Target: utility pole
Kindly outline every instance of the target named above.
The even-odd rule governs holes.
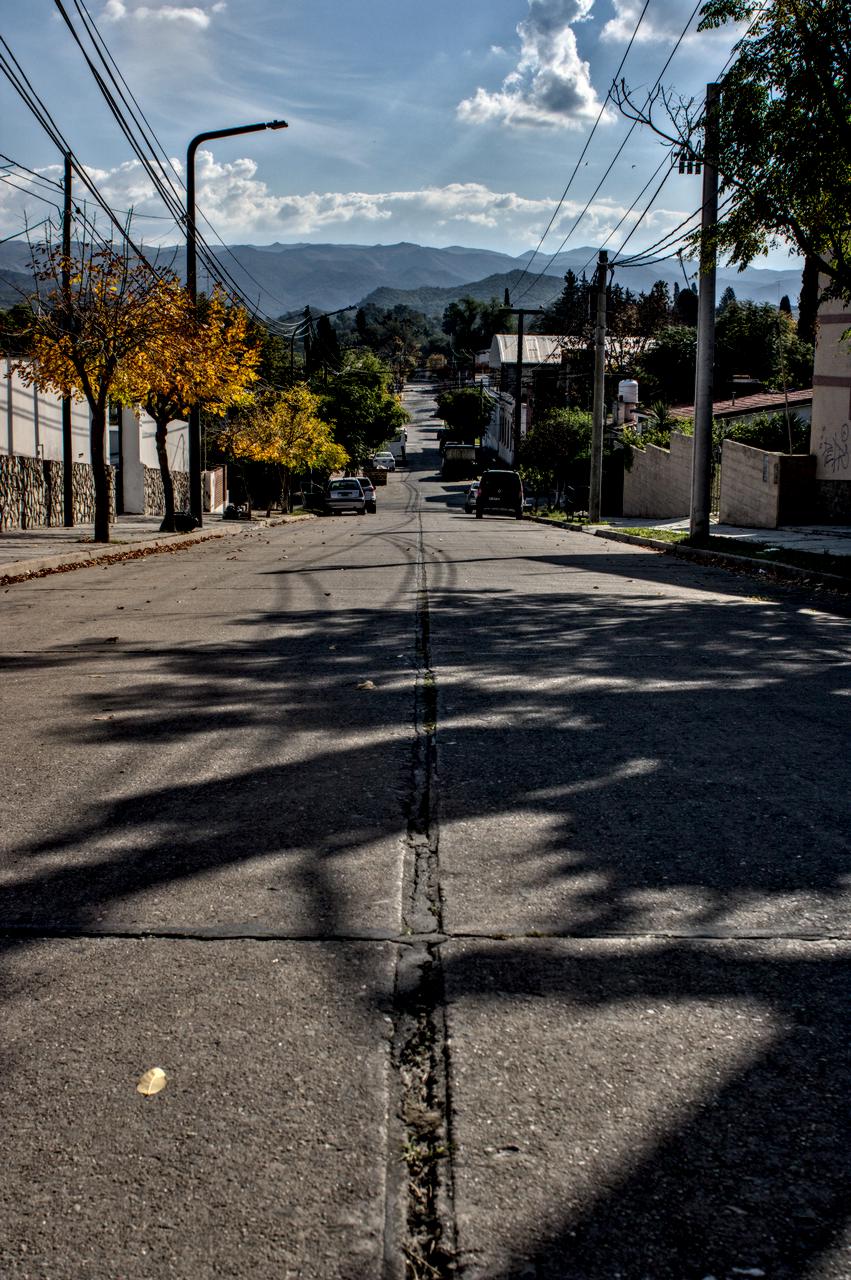
[[[511,308],[510,303],[509,292],[506,288],[504,296],[504,304],[503,311],[518,316],[517,343],[517,352],[515,366],[516,385],[515,390],[515,405],[512,438],[513,463],[516,467],[521,442],[522,410],[522,375],[524,347],[524,316],[539,312],[543,308]]]
[[[716,252],[711,236],[717,222],[718,202],[718,181],[717,166],[719,85],[711,82],[706,88],[703,159],[699,294],[694,409],[694,438],[691,495],[690,534],[692,542],[708,541],[711,494],[713,382],[715,351],[716,263]]]
[[[72,401],[69,394],[62,398],[63,491],[63,509],[64,527],[74,527],[73,471]],[[70,268],[72,201],[72,168],[70,152],[64,155],[64,175],[62,235],[62,262],[61,283],[63,303],[66,309],[66,316],[70,317]]]
[[[608,252],[600,249],[596,277],[596,311],[594,377],[589,494],[589,520],[593,522],[600,520],[601,510],[602,473],[605,409],[605,350],[606,328],[606,299],[608,268]]]

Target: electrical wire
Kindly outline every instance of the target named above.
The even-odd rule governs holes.
[[[160,196],[172,211],[179,226],[185,227],[186,219],[183,200],[175,190],[175,184],[183,191],[183,180],[162,145],[119,67],[84,0],[74,0],[74,5],[97,55],[116,91],[121,102],[140,134],[159,173],[154,174],[146,155],[141,154],[127,133],[126,121],[119,122]],[[196,248],[210,278],[223,285],[226,279],[228,288],[254,316],[264,323],[274,323],[269,315],[261,317],[229,269],[224,268],[218,256],[197,229],[198,214],[243,275],[285,310],[286,304],[257,279],[237,257],[200,210],[196,210]],[[116,119],[123,115],[108,87],[93,64],[60,0],[54,0]],[[174,182],[166,170],[166,166],[174,176]]]
[[[4,37],[0,34],[0,69],[59,151],[70,156],[72,165],[80,180],[140,261],[150,270],[155,270],[139,247],[134,243],[126,229],[117,218],[95,183],[74,154],[58,126],[34,88]],[[101,243],[105,245],[106,241],[98,234]]]
[[[518,288],[529,271],[560,211],[603,116],[611,97],[612,90],[610,86],[596,119],[562,193],[544,231],[539,240],[538,244],[524,267],[514,289]],[[644,4],[612,82],[616,83],[628,56],[650,3],[650,0],[645,0]]]
[[[608,177],[637,125],[637,120],[630,127],[624,139],[613,156],[591,196],[556,250],[549,258],[546,264],[528,286],[520,297],[520,301],[547,271],[562,251],[584,217],[593,201]],[[669,66],[677,52],[704,0],[698,0],[690,15],[646,97],[646,103],[650,102],[652,96],[657,90]]]

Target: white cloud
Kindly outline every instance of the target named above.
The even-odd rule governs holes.
[[[462,120],[476,124],[495,122],[510,126],[561,128],[578,128],[597,116],[602,105],[591,82],[589,63],[580,57],[574,27],[589,18],[594,0],[529,0],[529,16],[516,27],[520,40],[520,55],[515,69],[504,79],[500,89],[491,91],[479,86],[473,95],[459,103],[457,113]],[[607,118],[614,119],[614,113],[607,113]]]
[[[128,19],[140,22],[162,22],[176,24],[200,30],[206,29],[211,24],[211,14],[216,14],[224,10],[226,6],[219,0],[211,6],[209,10],[197,5],[188,6],[172,5],[151,6],[142,4],[130,9],[123,0],[107,0],[101,18],[108,22],[118,22]]]
[[[226,242],[264,243],[315,237],[394,240],[407,239],[431,244],[442,242],[440,232],[450,228],[453,239],[467,226],[472,244],[483,239],[495,247],[527,246],[538,241],[556,202],[553,193],[533,198],[509,191],[494,191],[484,184],[473,182],[378,192],[331,191],[278,195],[258,176],[256,162],[248,157],[225,163],[218,162],[210,151],[200,150],[197,156],[197,204]],[[147,244],[178,244],[183,238],[167,215],[138,160],[131,160],[111,170],[88,169],[99,188],[115,210],[134,209],[133,236]],[[590,207],[569,245],[600,244],[621,221],[632,193],[626,193],[623,202],[601,198]],[[32,225],[44,217],[47,207],[0,182],[0,236],[20,229],[25,213]],[[644,222],[630,245],[637,250],[683,220],[684,209],[656,209]],[[565,200],[547,241],[554,249],[569,231],[584,202]],[[639,215],[631,212],[615,235],[611,246],[616,250]],[[61,179],[60,165],[43,171],[45,178]],[[109,228],[104,215],[98,213],[97,224],[105,234]]]
[[[643,6],[639,0],[613,0],[615,16],[605,24],[601,32],[601,40],[626,44],[635,35],[635,43],[648,43],[666,37],[679,35],[683,26],[683,6],[675,0],[663,0],[650,8],[636,31],[636,26]]]

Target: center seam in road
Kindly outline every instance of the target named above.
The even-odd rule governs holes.
[[[414,700],[412,761],[407,831],[406,869],[402,916],[404,939],[397,958],[393,1058],[399,1081],[398,1097],[401,1126],[401,1158],[407,1170],[403,1209],[394,1232],[392,1196],[393,1174],[388,1177],[388,1225],[385,1256],[387,1276],[399,1276],[396,1234],[401,1234],[405,1276],[410,1280],[433,1280],[455,1274],[456,1240],[452,1168],[444,983],[439,947],[444,939],[438,858],[436,727],[437,723],[436,681],[432,665],[428,589],[422,521],[418,510],[417,525]],[[390,1160],[395,1159],[391,1141]]]

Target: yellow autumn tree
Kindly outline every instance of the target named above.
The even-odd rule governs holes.
[[[277,468],[281,482],[281,502],[284,507],[288,502],[290,477],[314,469],[330,471],[344,468],[350,459],[346,450],[332,439],[332,426],[320,418],[320,401],[304,383],[297,383],[267,403],[259,403],[232,422],[220,433],[218,443],[223,452],[232,458],[269,464]]]
[[[109,400],[121,398],[124,370],[158,331],[161,283],[148,264],[109,244],[97,249],[83,246],[77,254],[66,259],[58,249],[46,246],[36,249],[33,263],[40,294],[32,300],[33,318],[30,357],[16,366],[26,384],[88,403],[90,414],[90,448],[95,504],[94,539],[98,542],[109,542],[110,493],[105,438]]]
[[[209,413],[218,414],[249,401],[261,356],[259,340],[251,331],[249,315],[241,307],[229,306],[219,288],[194,306],[188,293],[174,276],[165,276],[160,283],[158,324],[149,342],[145,343],[123,367],[121,382],[121,399],[141,404],[156,424],[155,440],[164,493],[165,514],[161,529],[173,530],[175,509],[174,487],[168,463],[167,446],[168,425],[173,421],[186,418],[193,404],[202,404]]]

